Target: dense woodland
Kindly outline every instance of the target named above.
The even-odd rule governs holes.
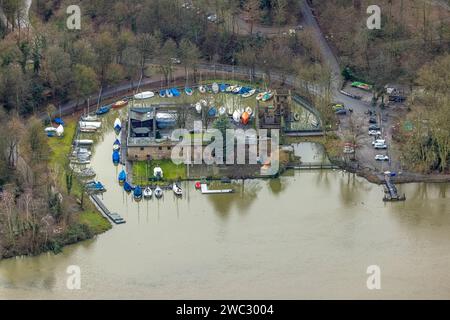
[[[242,65],[263,71],[269,83],[272,71],[295,75],[321,87],[330,88],[331,76],[308,29],[290,36],[282,35],[269,39],[254,30],[253,26],[277,27],[302,23],[297,0],[194,0],[195,9],[185,9],[181,0],[98,0],[94,1],[34,0],[30,12],[31,28],[25,28],[14,22],[21,18],[23,0],[0,0],[0,6],[9,24],[0,21],[0,138],[0,191],[2,195],[0,206],[0,257],[24,253],[34,253],[58,247],[62,231],[67,243],[92,236],[93,232],[69,214],[77,211],[76,202],[58,182],[49,160],[48,142],[41,133],[43,128],[42,114],[51,113],[58,104],[72,99],[82,103],[92,93],[124,81],[136,83],[143,77],[155,76],[169,82],[176,66],[190,76],[189,81],[198,81],[197,64],[202,61]],[[449,110],[450,38],[449,11],[432,5],[430,1],[418,0],[381,1],[384,9],[383,22],[387,26],[381,31],[369,31],[365,26],[367,0],[313,0],[312,4],[329,39],[338,52],[342,67],[349,66],[356,77],[374,84],[378,91],[388,82],[399,82],[427,89],[411,96],[409,120],[415,124],[415,131],[402,133],[407,141],[403,151],[405,163],[411,168],[422,171],[449,171]],[[328,105],[331,101],[330,89],[321,96],[313,96],[308,86],[302,92],[314,101],[330,123],[334,114]],[[66,7],[78,3],[82,11],[81,30],[68,30],[66,26]],[[217,14],[217,22],[211,23],[207,17],[212,13]],[[179,58],[182,65],[174,65],[173,58]]]

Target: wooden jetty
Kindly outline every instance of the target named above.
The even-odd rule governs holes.
[[[201,190],[202,194],[227,194],[235,192],[232,190],[234,189],[226,189],[214,190],[210,190],[209,191],[208,186],[206,183],[202,183],[201,186]]]
[[[118,214],[116,213],[111,213],[106,207],[97,195],[91,195],[90,198],[91,200],[94,204],[100,211],[101,212],[114,223],[117,224],[123,224],[127,222]]]
[[[386,175],[385,176],[385,194],[383,200],[385,202],[401,201],[405,201],[406,200],[406,196],[404,194],[400,196],[398,192],[397,188],[393,182],[391,181],[390,176]]]

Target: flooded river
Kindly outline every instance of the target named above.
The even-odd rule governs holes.
[[[405,203],[382,203],[382,188],[349,174],[337,171],[293,171],[279,179],[240,182],[234,186],[236,194],[205,196],[196,191],[192,183],[184,183],[185,195],[181,200],[167,192],[162,200],[152,200],[135,203],[116,182],[118,171],[111,163],[111,147],[115,137],[111,132],[98,144],[92,164],[108,190],[103,199],[108,208],[121,214],[128,222],[90,241],[68,247],[59,255],[45,254],[38,257],[13,259],[0,262],[0,299],[20,298],[33,299],[57,298],[210,299],[285,298],[289,299],[314,298],[450,298],[450,185],[412,184],[399,187],[409,198]],[[378,265],[381,269],[381,290],[369,291],[366,286],[367,276],[366,271],[369,265]],[[71,264],[81,267],[81,290],[67,290],[66,283],[68,275],[66,271]]]

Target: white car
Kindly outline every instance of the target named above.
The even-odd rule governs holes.
[[[386,140],[382,139],[377,139],[373,141],[372,140],[372,145],[374,146],[378,144],[382,144],[384,145],[386,144]]]
[[[375,143],[374,148],[377,149],[387,149],[387,145],[383,143]]]
[[[389,161],[389,157],[386,155],[376,155],[375,158],[375,160],[380,161]]]
[[[381,131],[377,130],[369,130],[369,133],[367,133],[371,136],[377,136],[381,135]]]

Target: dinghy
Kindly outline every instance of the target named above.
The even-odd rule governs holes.
[[[218,84],[217,83],[213,83],[212,86],[212,92],[215,94],[219,93],[220,89]]]
[[[159,95],[160,97],[164,98],[166,95],[166,91],[164,90],[160,90]]]
[[[203,99],[204,100],[200,100],[200,104],[205,107],[208,105],[207,101]]]
[[[92,182],[88,182],[85,186],[88,191],[93,192],[106,192],[106,189],[101,182],[91,181]]]
[[[266,93],[267,92],[262,92],[260,93],[256,96],[256,100],[261,101],[259,100],[263,100],[262,99]]]
[[[244,98],[248,98],[252,96],[256,93],[256,89],[252,89],[246,93],[243,93],[242,96]]]
[[[239,111],[240,110],[235,110],[233,114],[233,120],[237,123],[239,123],[240,122],[241,114]]]
[[[128,103],[129,102],[125,100],[121,100],[116,102],[112,105],[112,108],[117,109],[125,107]]]
[[[55,118],[53,121],[55,124],[64,126],[65,125],[64,121],[60,118]]]
[[[201,94],[202,92],[202,94],[206,93],[207,90],[205,86],[200,86],[198,89]]]
[[[233,89],[232,93],[235,94],[239,94],[242,88],[243,87],[237,86]]]
[[[111,105],[101,106],[96,112],[96,115],[103,115],[109,112],[112,106]]]
[[[94,127],[87,126],[85,127],[80,128],[80,132],[85,133],[94,133],[98,130],[96,129],[98,128]]]
[[[213,107],[209,109],[208,114],[209,117],[215,117],[217,113],[217,111],[216,107]]]
[[[46,129],[45,127],[45,132],[49,133],[50,132],[56,133],[57,129],[53,127],[47,127]]]
[[[146,91],[134,95],[134,98],[137,100],[141,100],[153,98],[155,96],[154,92],[150,91]]]
[[[245,113],[246,111],[249,115],[250,117],[253,113],[253,111],[251,107],[247,107],[245,110]]]
[[[172,189],[175,195],[178,196],[182,196],[182,191],[181,187],[174,183],[172,187]]]
[[[265,102],[268,101],[273,98],[274,94],[271,92],[266,92],[261,100],[261,101]]]
[[[121,131],[122,127],[122,124],[120,118],[116,118],[114,122],[114,129],[117,131]]]
[[[191,96],[193,95],[193,89],[191,88],[185,88],[185,91],[186,95]]]
[[[118,151],[114,151],[112,155],[112,158],[114,165],[118,165],[120,162],[120,153]]]
[[[167,89],[165,94],[167,98],[173,98],[173,94],[170,89]]]
[[[154,170],[154,177],[159,180],[163,178],[163,170],[159,167],[155,167]]]
[[[244,112],[243,114],[242,112],[241,119],[242,124],[246,125],[248,124],[250,119],[250,115],[246,112]]]
[[[234,85],[230,85],[232,86],[228,86],[226,89],[227,94],[228,93],[231,93],[235,90],[236,86]]]
[[[125,170],[122,170],[119,174],[118,178],[119,184],[124,184],[126,182],[127,176]]]
[[[202,110],[202,107],[200,102],[198,102],[197,104],[196,102],[195,108],[198,114],[201,114]]]
[[[143,195],[143,194],[142,190],[140,186],[136,186],[135,190],[134,188],[133,196],[135,201],[140,201],[142,199]]]
[[[223,106],[219,108],[219,115],[221,115],[221,116],[226,114],[226,108]]]
[[[160,198],[163,196],[163,190],[158,186],[157,186],[154,192],[155,197],[159,199]]]
[[[92,178],[96,176],[96,175],[95,171],[91,168],[86,168],[76,173],[80,178]]]
[[[58,137],[62,137],[64,133],[64,127],[61,125],[60,124],[56,130],[56,134]]]
[[[143,195],[145,199],[150,199],[152,196],[152,191],[150,187],[146,187],[144,191],[143,190]]]

